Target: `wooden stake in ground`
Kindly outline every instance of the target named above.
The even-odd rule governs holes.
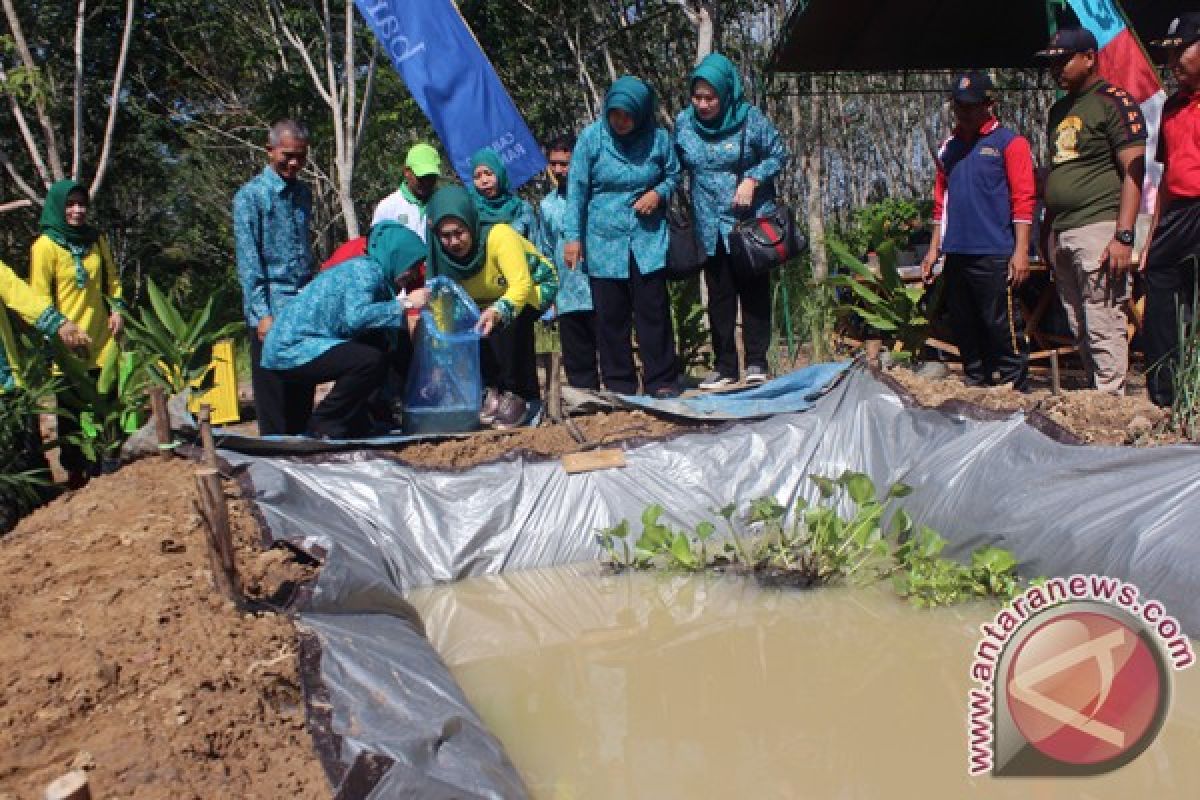
[[[152,412],[155,423],[156,435],[161,458],[166,459],[171,458],[173,454],[171,449],[172,439],[170,420],[167,401],[164,390],[160,387],[152,387],[149,392]]]
[[[207,404],[202,404],[197,415],[203,452],[203,459],[206,466],[214,470],[218,468],[211,423],[211,406]]]
[[[75,770],[60,777],[46,786],[43,792],[43,800],[91,800],[87,774],[81,770]]]
[[[866,361],[868,366],[873,369],[879,369],[881,365],[880,358],[882,347],[882,341],[878,339],[868,339],[865,344],[866,356]]]
[[[561,352],[552,352],[548,354],[547,375],[547,386],[546,397],[548,415],[552,421],[558,423],[562,420],[561,369]]]
[[[216,588],[229,599],[240,605],[241,601],[240,585],[234,560],[232,537],[226,501],[219,473],[213,468],[203,468],[196,471],[195,476],[199,505],[206,524],[209,545],[210,561]]]

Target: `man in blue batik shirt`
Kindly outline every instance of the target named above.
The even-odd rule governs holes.
[[[598,369],[595,319],[589,282],[583,263],[572,269],[566,265],[562,250],[567,198],[567,179],[576,137],[562,134],[552,139],[545,146],[550,172],[556,187],[542,199],[540,206],[540,222],[536,244],[545,256],[553,260],[558,272],[560,285],[555,304],[564,369],[570,386],[583,389],[600,389],[600,379]]]
[[[267,150],[269,165],[239,189],[233,200],[233,222],[239,280],[242,286],[244,315],[250,330],[254,400],[260,435],[281,434],[296,427],[289,422],[307,419],[313,400],[312,390],[286,385],[278,375],[261,367],[262,346],[276,316],[314,275],[309,229],[312,201],[311,190],[297,179],[307,160],[309,131],[302,124],[292,120],[282,120],[271,126]]]

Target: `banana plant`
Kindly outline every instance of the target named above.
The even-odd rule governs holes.
[[[172,395],[192,390],[201,392],[211,388],[213,378],[212,349],[214,344],[239,332],[244,325],[236,321],[214,329],[211,325],[214,298],[210,297],[203,307],[188,317],[161,291],[153,281],[149,281],[147,287],[150,306],[140,308],[136,314],[127,310],[122,312],[126,322],[126,333],[128,341],[144,363],[149,380]]]

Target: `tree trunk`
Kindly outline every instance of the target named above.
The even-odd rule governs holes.
[[[828,276],[829,267],[825,244],[822,173],[823,150],[821,110],[822,99],[819,93],[812,91],[809,97],[809,142],[804,163],[805,181],[808,187],[806,214],[809,233],[813,281],[819,283],[824,282]]]

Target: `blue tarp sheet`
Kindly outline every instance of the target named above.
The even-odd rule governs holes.
[[[728,392],[688,396],[665,400],[639,395],[614,395],[621,404],[667,415],[693,419],[718,420],[751,419],[807,410],[835,384],[852,362],[845,362],[816,364],[774,379],[756,387]]]
[[[809,410],[816,400],[831,389],[852,362],[839,362],[814,365],[779,377],[757,387],[728,392],[660,400],[645,396],[601,394],[615,405],[640,409],[663,416],[706,421],[719,421],[762,418],[774,415]],[[466,437],[481,434],[477,432],[453,434],[390,434],[361,439],[339,440],[321,440],[298,436],[275,436],[261,437],[218,430],[213,433],[218,447],[248,455],[297,455],[368,449],[384,449],[414,442]],[[530,426],[540,424],[544,410],[539,406],[531,419]]]

